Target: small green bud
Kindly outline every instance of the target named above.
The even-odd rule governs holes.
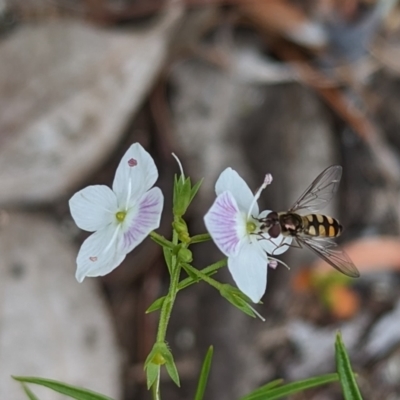
[[[189,249],[185,248],[181,248],[178,252],[178,256],[179,260],[185,263],[191,263],[193,259],[193,257],[192,253]]]

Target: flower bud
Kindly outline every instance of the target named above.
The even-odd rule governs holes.
[[[182,248],[178,251],[178,255],[179,260],[185,263],[191,263],[193,260],[192,252],[188,249],[186,248]]]

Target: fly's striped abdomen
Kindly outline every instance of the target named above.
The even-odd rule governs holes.
[[[303,217],[304,227],[304,234],[311,236],[320,237],[335,237],[340,236],[342,231],[342,227],[339,222],[335,219],[331,217],[320,214],[310,214]]]

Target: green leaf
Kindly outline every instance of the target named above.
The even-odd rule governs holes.
[[[204,360],[199,378],[199,380],[194,400],[202,400],[204,396],[205,391],[207,384],[209,373],[210,371],[213,354],[213,346],[210,346],[207,352]]]
[[[152,364],[154,363],[149,363],[146,367],[146,375],[147,389],[149,390],[156,381],[160,374],[160,365]]]
[[[258,388],[250,394],[253,396],[260,394],[260,393],[264,395],[270,390],[282,385],[284,382],[284,380],[282,379],[277,379],[275,380],[270,382]]]
[[[171,378],[178,387],[180,387],[180,381],[178,372],[171,352],[168,350],[164,350],[162,354],[164,357],[166,361],[165,366],[168,373]]]
[[[190,200],[191,192],[191,183],[190,178],[183,179],[181,178],[176,178],[175,181],[174,189],[173,212],[174,216],[182,217],[185,213],[189,204]]]
[[[246,300],[248,298],[241,292],[237,289],[228,284],[224,284],[221,288],[220,292],[223,297],[227,299],[230,303],[243,312],[251,317],[256,318],[256,314],[251,306],[250,307]]]
[[[154,242],[158,244],[162,247],[165,248],[174,249],[175,245],[170,241],[161,235],[160,235],[154,231],[150,233],[150,237]]]
[[[25,393],[30,400],[39,400],[39,399],[30,389],[25,383],[21,383],[22,386]]]
[[[211,239],[211,238],[210,234],[206,233],[204,234],[199,234],[191,237],[190,240],[190,244],[202,243],[203,242],[210,241]]]
[[[307,389],[323,385],[329,383],[334,382],[338,380],[338,374],[334,373],[311,378],[300,381],[287,384],[279,387],[275,387],[271,389],[271,387],[268,388],[268,384],[264,386],[264,390],[260,388],[246,396],[241,398],[241,400],[273,400],[280,399],[289,395],[294,394]],[[273,383],[278,381],[274,381]]]
[[[169,249],[165,247],[163,247],[163,252],[164,258],[166,262],[170,276],[172,275],[172,253],[171,249]]]
[[[164,296],[155,300],[148,308],[145,312],[147,314],[148,314],[155,311],[159,310],[162,306],[166,296]]]
[[[79,387],[72,386],[59,381],[34,377],[29,377],[13,376],[13,380],[14,379],[20,382],[36,384],[42,386],[52,389],[52,390],[70,397],[77,400],[112,400],[110,397]]]
[[[342,388],[345,400],[362,400],[362,396],[356,382],[355,376],[350,363],[349,357],[345,348],[340,332],[338,332],[336,336],[335,349],[336,362],[337,370]]]
[[[204,178],[203,178],[195,184],[192,188],[191,190],[189,204],[190,204],[200,188],[201,184],[202,185]]]
[[[194,267],[192,271],[192,269],[187,267],[187,264],[182,263],[181,265],[185,271],[194,282],[196,280],[199,281],[202,279],[194,272]]]
[[[195,278],[190,276],[187,278],[186,278],[180,282],[178,287],[180,291],[181,290],[184,289],[189,286],[195,283],[202,281],[202,279],[196,275],[196,277]],[[219,271],[211,271],[204,274],[210,277],[217,273]]]

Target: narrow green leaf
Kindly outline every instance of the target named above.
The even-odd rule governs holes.
[[[164,258],[166,262],[167,266],[170,276],[172,275],[172,251],[169,249],[165,247],[163,247],[163,252]]]
[[[39,399],[30,389],[26,384],[22,382],[21,384],[25,393],[30,400],[39,400]]]
[[[172,251],[175,247],[175,245],[170,241],[161,235],[160,235],[154,231],[150,233],[150,237],[154,242],[158,244],[162,247],[165,248],[165,247],[171,249]]]
[[[188,275],[192,280],[201,280],[201,278],[193,271],[195,270],[194,268],[192,269],[187,267],[187,264],[183,263],[181,264],[183,268]]]
[[[13,376],[13,380],[14,379],[20,382],[36,384],[42,386],[52,389],[52,390],[70,397],[77,400],[112,400],[111,398],[106,396],[89,390],[84,388],[72,386],[59,381],[35,377],[29,377]]]
[[[235,288],[228,284],[223,284],[220,290],[221,295],[226,299],[234,306],[243,312],[251,317],[256,318],[256,314],[253,308],[249,306],[245,299],[244,300],[245,295]]]
[[[289,395],[294,394],[307,389],[323,385],[329,383],[334,382],[338,380],[338,374],[334,373],[311,378],[300,381],[287,384],[279,387],[271,388],[261,391],[258,389],[246,396],[241,398],[241,400],[277,400]]]
[[[211,238],[210,234],[206,233],[204,234],[199,234],[191,237],[190,240],[190,244],[202,243],[203,242],[210,241],[211,239]]]
[[[171,352],[169,350],[165,351],[165,349],[162,354],[167,362],[164,365],[169,375],[174,382],[179,388],[180,386],[180,381],[178,372]]]
[[[170,377],[179,388],[180,386],[180,381],[179,376],[175,363],[170,364],[168,363],[166,364],[165,365],[166,369]]]
[[[192,284],[200,282],[202,279],[197,277],[195,278],[190,277],[186,278],[180,282],[178,287],[180,291],[181,290],[184,289],[187,287],[192,285]],[[206,273],[206,275],[210,277],[217,273],[219,271],[213,271]]]
[[[164,296],[155,300],[148,308],[145,312],[147,314],[148,314],[155,311],[159,310],[162,306],[165,299],[165,296]]]
[[[354,373],[351,366],[350,360],[344,345],[340,332],[338,332],[336,336],[335,351],[337,370],[342,388],[345,400],[362,400],[362,397],[356,381]]]
[[[200,187],[203,182],[204,178],[203,178],[195,184],[192,188],[191,190],[189,204],[190,204],[197,193]]]
[[[265,393],[266,393],[272,389],[277,388],[275,387],[281,386],[284,382],[284,380],[282,379],[277,379],[275,380],[270,382],[260,387],[255,390],[249,395],[247,396],[254,396],[259,394],[263,394],[265,397]]]
[[[195,400],[202,400],[204,396],[205,391],[207,384],[209,373],[210,371],[213,354],[213,346],[210,346],[206,354],[202,367],[196,392],[195,396]]]
[[[147,389],[149,390],[153,385],[156,381],[160,373],[160,365],[152,364],[154,363],[149,363],[146,367],[145,372],[146,370],[146,375]]]

